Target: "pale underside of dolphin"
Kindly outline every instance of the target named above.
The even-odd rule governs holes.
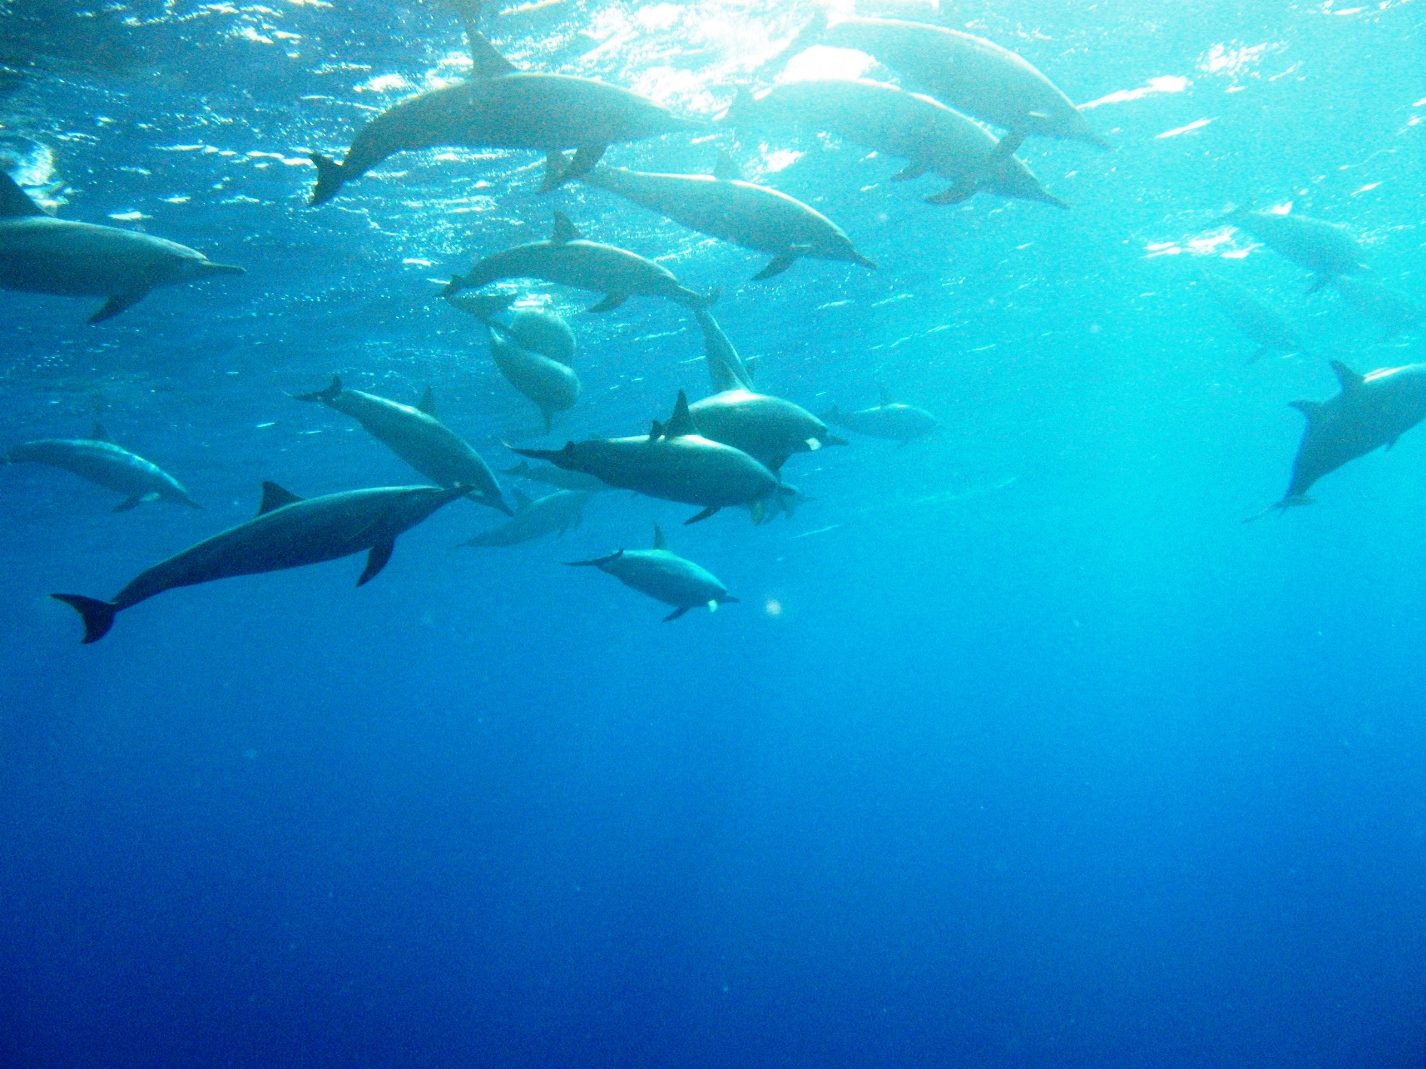
[[[65,470],[98,485],[125,495],[124,501],[114,507],[113,512],[127,511],[143,503],[162,500],[198,509],[202,508],[176,479],[151,462],[117,445],[97,421],[89,439],[43,439],[24,443],[9,450],[2,458],[10,463],[35,462]]]
[[[721,604],[736,603],[739,599],[728,594],[724,584],[704,568],[669,551],[662,530],[654,524],[654,547],[649,550],[620,550],[601,558],[566,563],[572,567],[595,567],[615,577],[627,586],[676,608],[662,622],[669,622],[679,618],[691,609],[705,605],[713,613]]]

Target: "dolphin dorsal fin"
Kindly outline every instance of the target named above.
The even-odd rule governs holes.
[[[425,390],[417,407],[423,413],[433,418],[436,418],[436,408],[433,391],[432,387],[428,385]]]
[[[719,181],[732,181],[742,179],[741,169],[738,165],[726,151],[720,149],[718,155],[712,175]]]
[[[697,434],[697,429],[689,411],[686,393],[680,389],[674,412],[664,427],[664,437],[671,438]]]
[[[303,499],[271,481],[264,481],[263,486],[263,493],[258,515],[260,516],[282,507],[302,501]]]
[[[522,511],[528,508],[531,503],[531,498],[518,488],[510,490],[516,503],[517,511]]]
[[[467,34],[470,52],[473,64],[473,76],[479,78],[492,78],[514,72],[518,69],[507,59],[497,51],[490,41],[481,33],[474,31],[473,26],[467,21]]]
[[[884,407],[892,404],[893,400],[888,390],[884,384],[879,384],[878,388],[880,405]]]
[[[1350,393],[1360,389],[1364,382],[1364,376],[1354,371],[1340,361],[1332,361],[1330,365],[1340,384],[1343,394]]]
[[[653,548],[656,550],[667,550],[667,542],[659,525],[656,521],[654,524],[654,541]]]
[[[744,361],[744,368],[746,372],[749,389],[751,389],[755,383],[756,373],[759,357],[751,357]]]
[[[91,440],[112,444],[115,444],[113,438],[107,431],[104,425],[100,421],[96,420],[93,425],[91,436]]]
[[[652,421],[648,440],[651,442],[655,441],[664,436],[665,430],[663,424],[657,420]]]
[[[556,210],[554,214],[554,228],[550,240],[551,244],[562,244],[582,238],[582,233],[563,212]]]
[[[18,184],[7,174],[0,170],[0,218],[16,218],[26,216],[45,215],[43,209],[30,198]]]

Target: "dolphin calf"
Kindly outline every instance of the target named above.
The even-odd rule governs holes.
[[[579,231],[564,214],[556,210],[554,231],[548,241],[522,244],[479,260],[465,277],[456,275],[440,294],[448,298],[504,278],[533,278],[605,294],[603,299],[586,310],[595,313],[613,310],[632,296],[660,296],[691,308],[705,307],[717,300],[717,290],[705,297],[683,287],[669,270],[632,252],[608,245],[583,240]]]
[[[349,491],[305,500],[270,482],[263,484],[262,502],[257,517],[199,543],[139,574],[109,602],[68,593],[50,595],[79,611],[85,626],[84,644],[96,642],[108,632],[117,613],[165,591],[231,577],[269,572],[333,560],[366,550],[370,553],[357,585],[363,585],[378,574],[390,558],[396,537],[467,491],[465,487],[442,488],[426,486],[391,487]]]
[[[202,253],[172,241],[114,227],[51,218],[7,175],[0,171],[0,289],[53,295],[106,298],[104,305],[87,320],[93,325],[113,317],[143,298],[154,288],[223,275],[244,274],[244,268],[211,262]]]
[[[100,423],[96,422],[89,439],[42,439],[20,444],[3,455],[9,463],[36,462],[63,469],[106,488],[125,494],[125,499],[112,510],[120,512],[129,510],[144,502],[162,500],[201,509],[179,482],[154,464],[116,445]]]
[[[1316,480],[1383,445],[1390,449],[1399,437],[1426,417],[1426,363],[1379,369],[1362,375],[1335,360],[1330,364],[1340,384],[1339,394],[1325,402],[1302,400],[1290,403],[1305,415],[1307,423],[1293,466],[1289,487],[1283,499],[1249,520],[1271,511],[1315,503],[1306,495]]]
[[[909,160],[892,181],[908,181],[928,172],[955,183],[942,193],[926,198],[929,203],[955,203],[978,190],[1068,208],[1066,203],[1045,190],[1028,166],[1009,152],[981,125],[930,97],[870,80],[820,80],[779,84],[759,98],[743,87],[720,121],[769,131],[798,126],[829,133],[884,154]]]
[[[544,420],[545,434],[551,431],[553,414],[572,408],[581,394],[581,383],[573,368],[562,362],[523,348],[506,328],[492,322],[486,325],[491,355],[504,378],[539,409]]]
[[[1302,345],[1289,321],[1273,309],[1255,298],[1247,289],[1204,272],[1200,277],[1210,294],[1241,333],[1258,345],[1258,350],[1245,362],[1250,364],[1272,353],[1292,354],[1301,351]]]
[[[711,613],[724,603],[735,603],[740,599],[730,596],[721,581],[700,566],[669,551],[661,529],[654,524],[654,547],[649,550],[621,550],[601,558],[567,563],[572,567],[596,567],[618,579],[627,586],[676,608],[662,622],[669,622],[682,616],[692,609],[706,604]]]
[[[531,465],[528,460],[522,460],[519,464],[507,469],[503,469],[501,473],[562,489],[595,493],[609,490],[610,486],[594,476],[577,471],[561,469],[550,464]]]
[[[590,79],[568,75],[518,72],[481,34],[467,30],[475,72],[467,82],[424,92],[402,101],[373,118],[356,135],[341,164],[319,153],[309,154],[319,174],[309,203],[317,206],[333,198],[345,183],[360,177],[393,153],[444,146],[538,150],[546,153],[548,165],[543,191],[551,190],[593,167],[611,144],[645,139],[673,132],[699,129],[702,124],[679,116],[655,102],[630,91]],[[575,148],[574,160],[566,164],[560,152]]]
[[[579,443],[571,441],[561,450],[514,449],[520,456],[547,461],[561,468],[593,474],[612,487],[632,490],[656,498],[703,506],[703,510],[685,522],[690,524],[708,518],[726,506],[753,505],[754,522],[761,522],[765,499],[777,491],[778,479],[765,465],[743,451],[700,435],[689,411],[686,395],[680,390],[675,410],[666,426],[654,420],[650,434],[616,439],[594,439]]]
[[[428,388],[419,407],[412,407],[364,392],[344,389],[338,376],[333,376],[331,383],[323,390],[293,396],[295,400],[322,403],[357,420],[367,432],[390,449],[417,471],[439,486],[464,485],[466,494],[475,500],[509,514],[510,510],[503,500],[499,486],[486,463],[467,443],[436,419],[432,391]]]
[[[583,175],[581,181],[615,194],[695,230],[773,257],[753,279],[762,280],[778,276],[801,257],[850,262],[874,269],[877,265],[858,252],[842,229],[811,207],[779,191],[740,180],[734,163],[723,154],[713,175],[657,174],[600,166]]]
[[[516,500],[515,515],[500,526],[480,533],[459,545],[478,547],[499,547],[510,546],[530,541],[551,533],[561,536],[570,528],[578,528],[582,520],[584,507],[595,496],[593,492],[560,490],[533,501],[516,489],[513,494]]]
[[[1372,280],[1340,275],[1333,279],[1334,286],[1350,306],[1362,316],[1375,322],[1382,330],[1377,342],[1386,342],[1421,322],[1421,310],[1405,295]]]
[[[1325,221],[1290,213],[1257,212],[1240,209],[1229,213],[1222,220],[1229,224],[1244,229],[1286,258],[1314,273],[1315,277],[1307,292],[1314,293],[1340,275],[1356,274],[1369,270],[1362,260],[1361,246],[1345,227]]]
[[[843,413],[836,407],[823,414],[822,419],[830,424],[872,437],[899,441],[903,445],[912,440],[926,435],[937,429],[938,423],[930,413],[918,407],[893,402],[886,390],[881,388],[880,405],[853,413]]]

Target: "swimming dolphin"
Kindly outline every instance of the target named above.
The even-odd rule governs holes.
[[[1241,333],[1258,345],[1258,350],[1245,362],[1250,364],[1274,352],[1288,354],[1299,352],[1302,346],[1290,322],[1272,308],[1258,300],[1245,288],[1205,272],[1200,277],[1210,294]]]
[[[1244,229],[1286,258],[1314,273],[1315,277],[1307,292],[1316,292],[1339,275],[1360,273],[1369,270],[1362,260],[1362,250],[1356,239],[1341,225],[1291,213],[1282,214],[1238,209],[1226,215],[1222,221]]]
[[[930,413],[918,407],[893,402],[886,390],[882,387],[879,405],[865,410],[844,414],[836,407],[823,414],[822,419],[829,424],[845,428],[867,436],[899,441],[903,445],[912,440],[926,435],[937,429],[938,423]]]
[[[703,506],[703,510],[685,522],[690,524],[708,518],[724,507],[752,504],[754,522],[762,522],[763,500],[775,492],[779,484],[776,475],[759,461],[740,450],[699,435],[683,391],[679,392],[675,411],[665,426],[654,420],[650,434],[616,439],[594,439],[579,443],[571,441],[561,450],[514,449],[517,454],[533,459],[545,460],[561,468],[593,474],[612,487],[632,490],[656,498]]]
[[[63,469],[101,486],[125,494],[125,499],[112,510],[120,512],[129,510],[144,502],[162,500],[201,509],[179,482],[154,464],[116,445],[100,423],[96,422],[89,440],[43,439],[24,443],[9,450],[3,458],[10,463],[37,462]]]
[[[925,199],[934,204],[955,203],[979,190],[1069,208],[1065,202],[1045,191],[1031,170],[981,125],[930,97],[870,80],[817,80],[776,85],[759,99],[743,87],[720,121],[770,131],[796,126],[827,132],[885,155],[905,157],[910,162],[891,180],[908,181],[928,172],[955,182],[946,191]]]
[[[506,336],[511,332],[499,324],[487,323],[486,327],[491,354],[500,372],[511,385],[539,408],[544,420],[545,434],[551,431],[553,414],[572,408],[581,394],[581,383],[575,371],[564,363],[525,349],[512,337]]]
[[[334,375],[328,387],[319,391],[291,396],[296,400],[322,403],[357,420],[367,432],[390,449],[417,471],[439,486],[463,485],[471,498],[510,515],[511,511],[502,498],[500,488],[486,463],[467,443],[436,419],[432,391],[428,388],[418,408],[359,391],[344,389],[339,377]]]
[[[358,133],[340,165],[321,153],[309,153],[319,175],[309,203],[317,206],[333,198],[345,182],[358,178],[393,153],[443,146],[539,150],[546,153],[548,165],[543,191],[551,190],[595,166],[610,144],[646,139],[672,132],[699,129],[702,124],[678,116],[660,104],[625,89],[572,75],[518,72],[481,34],[467,30],[475,72],[469,81],[421,93],[402,101],[373,118]],[[572,148],[578,150],[567,165],[560,152]]]
[[[571,367],[577,340],[574,332],[567,322],[555,312],[533,309],[519,309],[503,324],[495,319],[496,314],[507,310],[517,295],[513,293],[479,293],[464,291],[447,298],[451,305],[476,317],[484,323],[498,327],[521,348]]]
[[[485,547],[510,546],[530,541],[551,533],[561,536],[570,528],[578,528],[582,520],[584,507],[595,496],[592,492],[560,490],[533,501],[519,491],[515,490],[516,507],[514,517],[498,527],[483,532],[462,543],[462,546]]]
[[[396,537],[467,491],[465,487],[408,486],[355,490],[305,500],[270,482],[263,484],[263,499],[257,517],[201,542],[142,572],[108,602],[72,594],[50,595],[74,608],[84,620],[86,645],[104,637],[119,612],[167,590],[238,576],[264,573],[328,561],[369,549],[368,561],[356,585],[361,586],[380,573],[392,554]]]
[[[202,253],[172,241],[114,227],[51,218],[7,175],[0,171],[0,289],[66,296],[107,298],[103,306],[86,321],[93,325],[113,317],[143,298],[154,288],[223,275],[244,274],[244,268],[209,261]]]
[[[770,279],[787,270],[800,257],[851,262],[874,269],[877,265],[858,252],[841,228],[809,206],[781,192],[740,180],[735,164],[723,154],[713,175],[657,174],[600,166],[583,175],[581,181],[615,194],[695,230],[773,257],[753,279]]]
[[[502,469],[502,473],[535,482],[556,487],[560,489],[596,493],[609,490],[610,486],[595,476],[572,470],[567,471],[550,464],[532,465],[526,460],[522,460],[519,464],[507,469]]]
[[[614,576],[627,586],[676,608],[662,622],[669,622],[680,617],[693,608],[706,605],[712,613],[723,603],[736,603],[739,599],[728,594],[725,586],[713,575],[701,567],[668,551],[666,541],[660,528],[654,524],[654,548],[650,550],[620,550],[602,558],[566,563],[573,567],[595,567]]]
[[[1341,275],[1333,279],[1333,285],[1352,308],[1365,317],[1375,322],[1382,330],[1377,342],[1389,341],[1403,331],[1421,323],[1421,312],[1414,302],[1405,295],[1371,280]]]
[[[706,307],[717,301],[717,290],[705,297],[683,287],[668,269],[627,250],[585,240],[571,221],[562,212],[554,211],[555,225],[550,240],[519,245],[481,259],[465,277],[455,275],[440,295],[449,298],[468,288],[473,289],[504,278],[537,278],[567,286],[604,293],[604,298],[586,310],[592,313],[608,311],[622,305],[630,296],[659,296],[691,308]]]
[[[1022,135],[1083,141],[1104,150],[1113,146],[1091,130],[1083,115],[1060,89],[1024,58],[988,40],[959,31],[921,23],[890,19],[850,18],[828,26],[825,13],[819,13],[784,55],[815,44],[863,51],[899,73],[908,88],[926,94],[952,108]]]
[[[1426,417],[1426,363],[1379,369],[1362,375],[1335,360],[1330,364],[1341,386],[1339,394],[1325,402],[1302,400],[1291,402],[1308,420],[1294,463],[1289,486],[1284,498],[1250,520],[1270,511],[1315,503],[1306,493],[1319,478],[1383,445],[1390,449],[1399,437]]]

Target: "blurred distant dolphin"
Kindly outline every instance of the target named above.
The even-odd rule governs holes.
[[[910,440],[924,436],[937,429],[938,423],[930,413],[918,407],[893,402],[884,386],[880,392],[880,404],[872,408],[844,414],[835,406],[821,417],[828,423],[869,436],[898,441],[904,445]]]
[[[582,520],[584,507],[594,496],[592,492],[560,490],[533,501],[517,489],[512,492],[517,504],[513,518],[498,527],[480,533],[460,545],[476,547],[505,547],[527,542],[551,533],[561,536],[570,528],[578,528]]]
[[[1296,214],[1252,211],[1238,209],[1227,214],[1221,221],[1244,229],[1286,258],[1314,273],[1315,277],[1307,292],[1314,293],[1340,275],[1358,274],[1370,270],[1363,261],[1361,246],[1344,226]]]
[[[244,274],[243,268],[209,261],[202,253],[172,241],[114,227],[50,218],[9,176],[0,171],[0,289],[68,296],[106,297],[106,303],[87,320],[92,325],[115,316],[158,287],[223,275]]]
[[[1333,284],[1350,306],[1363,316],[1376,322],[1382,331],[1377,342],[1389,341],[1403,331],[1421,323],[1421,312],[1414,302],[1405,295],[1372,280],[1342,275],[1333,279]]]
[[[534,467],[526,460],[522,460],[518,465],[507,469],[502,469],[502,473],[562,489],[595,493],[609,490],[610,486],[594,476],[582,472],[562,469],[550,464],[542,464]]]
[[[668,551],[666,541],[660,528],[655,523],[654,546],[651,550],[621,550],[601,558],[567,563],[573,567],[595,567],[614,576],[626,585],[675,608],[662,622],[668,622],[680,617],[693,608],[706,604],[711,613],[724,603],[734,603],[740,600],[729,595],[723,583],[705,569]]]
[[[116,445],[100,423],[96,422],[90,439],[43,439],[24,443],[9,450],[3,457],[10,463],[37,462],[63,469],[106,488],[125,494],[125,500],[112,510],[120,513],[149,501],[163,500],[201,509],[179,482],[154,464]]]
[[[1302,345],[1288,320],[1242,287],[1204,272],[1200,276],[1206,288],[1237,329],[1259,347],[1246,363],[1252,363],[1274,352],[1289,354],[1301,351]]]
[[[351,491],[302,500],[274,483],[264,483],[262,503],[256,518],[207,539],[141,573],[108,602],[72,594],[50,595],[74,608],[84,619],[86,644],[100,640],[108,632],[117,613],[167,590],[237,576],[264,573],[332,560],[369,549],[368,561],[356,585],[363,585],[378,574],[390,558],[396,537],[467,491],[465,487],[441,488],[426,486],[391,487]]]

